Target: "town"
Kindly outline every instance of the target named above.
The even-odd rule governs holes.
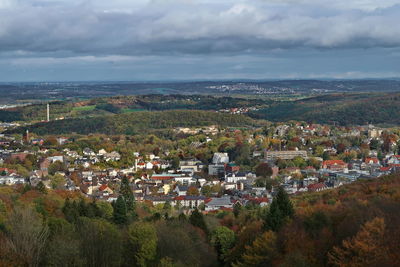
[[[371,179],[397,172],[400,168],[399,141],[400,128],[378,128],[371,125],[355,127],[346,127],[292,122],[290,123],[276,123],[267,127],[248,129],[222,128],[215,125],[199,128],[176,128],[175,140],[163,139],[153,135],[145,136],[110,136],[100,135],[38,136],[27,131],[22,135],[0,134],[0,184],[37,187],[39,183],[49,189],[77,191],[87,198],[110,202],[117,201],[122,178],[127,178],[136,201],[146,203],[154,207],[158,206],[169,205],[182,212],[188,213],[194,209],[212,212],[219,210],[233,210],[235,206],[257,205],[266,206],[270,203],[279,187],[283,187],[288,194],[300,194],[304,192],[316,192],[333,188],[362,179]]]

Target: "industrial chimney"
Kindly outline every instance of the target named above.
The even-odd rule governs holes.
[[[49,102],[47,105],[47,122],[51,121],[50,120],[50,111]]]

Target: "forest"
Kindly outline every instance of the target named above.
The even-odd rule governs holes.
[[[197,110],[214,111],[232,108],[255,108],[246,115],[254,119],[263,119],[274,122],[295,120],[308,122],[344,125],[364,125],[369,123],[378,124],[394,125],[400,123],[400,94],[374,93],[336,93],[315,96],[294,100],[272,100],[268,95],[260,98],[196,95],[161,95],[157,94],[136,96],[120,96],[97,98],[73,102],[69,101],[56,101],[50,103],[51,109],[50,116],[51,120],[59,118],[84,118],[136,112],[141,111],[186,110]],[[36,104],[5,110],[0,110],[0,121],[7,122],[15,121],[36,122],[46,120],[46,104]]]
[[[257,121],[243,115],[233,115],[206,111],[171,110],[169,111],[147,112],[149,111],[121,114],[100,116],[87,118],[83,118],[59,120],[48,122],[37,123],[27,127],[21,127],[17,129],[8,131],[8,133],[23,133],[27,129],[31,132],[35,133],[39,135],[76,133],[80,134],[99,133],[112,135],[119,134],[126,134],[130,135],[143,133],[147,133],[155,129],[165,129],[170,130],[176,127],[192,127],[216,125],[223,127],[241,127],[262,125],[264,122],[260,120]]]
[[[272,121],[280,121],[297,120],[318,123],[335,123],[339,125],[364,125],[369,123],[374,124],[380,124],[395,125],[400,123],[400,94],[347,94],[342,93],[338,94],[324,95],[298,100],[282,102],[276,102],[267,107],[251,113],[250,116],[254,118],[260,118]]]
[[[179,207],[173,207],[169,204],[155,206],[135,201],[127,179],[123,179],[120,189],[120,197],[113,203],[85,199],[77,193],[59,190],[48,190],[40,183],[34,188],[28,186],[0,187],[0,266],[210,266],[399,266],[400,260],[398,249],[400,214],[400,174],[375,179],[360,181],[331,190],[315,193],[306,193],[289,198],[281,187],[268,208],[250,204],[243,206],[236,203],[232,211],[226,210],[206,214],[198,210],[186,215]]]

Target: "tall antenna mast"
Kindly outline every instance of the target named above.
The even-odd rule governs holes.
[[[50,120],[50,110],[49,103],[47,103],[47,122],[51,121]]]

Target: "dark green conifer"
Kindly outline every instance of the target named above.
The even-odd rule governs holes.
[[[119,196],[116,202],[114,203],[113,208],[114,208],[113,213],[113,218],[115,223],[121,225],[126,224],[127,222],[127,210],[125,202],[122,196]]]

